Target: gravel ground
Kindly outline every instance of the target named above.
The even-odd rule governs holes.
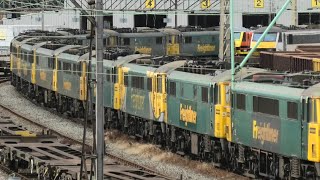
[[[8,176],[5,172],[1,171],[0,172],[0,180],[7,180],[9,176],[9,174]]]
[[[174,178],[193,179],[212,179],[246,179],[242,177],[213,167],[209,164],[190,160],[171,153],[161,150],[154,145],[139,143],[123,135],[121,135],[116,132],[107,132],[106,137],[107,151],[117,156],[122,157],[138,164],[144,166],[154,169],[157,171]],[[32,119],[39,123],[44,125],[67,136],[78,140],[82,140],[83,128],[80,124],[72,122],[69,120],[53,114],[33,104],[22,96],[8,83],[0,84],[0,103],[19,113],[24,115],[28,118]],[[87,133],[87,143],[92,144],[92,131],[90,128]],[[35,131],[39,131],[31,127],[26,123],[18,119],[17,123],[25,125],[29,130],[29,128]]]

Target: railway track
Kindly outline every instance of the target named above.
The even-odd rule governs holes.
[[[139,171],[145,173],[145,174],[140,177],[134,177],[137,174],[133,174],[133,178],[132,176],[131,178],[129,174],[125,175],[128,177],[122,179],[149,179],[150,176],[150,179],[156,178],[157,179],[172,179],[168,177],[157,172],[155,172],[149,168],[139,165],[117,156],[110,153],[106,153],[106,156],[114,161],[113,163],[117,162],[118,163],[122,165],[120,166],[129,166],[128,171],[137,172]],[[24,120],[40,128],[45,129],[49,131],[51,135],[54,135],[64,139],[75,144],[82,145],[82,142],[78,140],[71,138],[60,133],[43,125],[33,121],[33,120],[29,119],[5,106],[1,104],[0,103],[0,107],[4,109],[9,112],[15,116]],[[6,172],[11,174],[12,173],[16,173],[5,166],[1,164],[0,168],[4,170]],[[29,179],[25,176],[20,174],[18,175],[23,179]],[[90,145],[86,144],[86,148],[92,148]],[[21,141],[23,140],[17,139],[15,141]],[[0,137],[0,145],[1,143],[1,135]],[[146,177],[144,178],[140,178],[144,176]],[[1,125],[1,121],[0,119],[0,123]],[[76,170],[71,169],[74,171]],[[2,131],[4,131],[3,128]],[[123,178],[118,178],[121,179]]]
[[[48,107],[46,107],[41,104],[37,103],[37,102],[32,100],[21,92],[17,91],[20,95],[29,100],[29,102],[37,106],[39,106],[43,109],[52,113],[53,114],[62,118],[66,118],[73,122],[75,122],[79,124],[83,123],[83,121],[77,118],[71,118],[67,115],[64,115],[59,113],[53,109]],[[122,164],[127,165],[131,167],[135,167],[139,169],[143,169],[145,171],[150,172],[154,172],[153,167],[152,169],[147,167],[142,166],[127,160],[123,160],[123,159],[118,157],[118,156],[111,153],[106,153],[109,158],[115,159]],[[211,175],[217,179],[248,179],[243,176],[238,174],[232,174],[234,173],[228,174],[231,172],[218,172],[220,171],[219,169],[217,173],[215,170]],[[34,125],[39,127],[46,128],[43,125],[33,121],[33,120],[27,118],[19,113],[16,112],[5,106],[1,105],[1,103],[0,102],[0,107],[4,108],[5,109],[11,113],[13,113],[17,116],[24,120],[29,122]],[[52,134],[56,135],[63,138],[67,140],[67,142],[70,141],[74,142],[74,144],[78,144],[80,145],[82,143],[81,140],[75,140],[64,135],[60,133],[53,130],[52,129]],[[186,179],[184,178],[189,176],[182,176],[183,173],[181,173],[181,178],[180,175],[176,176],[177,179]],[[86,144],[86,148],[91,148],[91,146]],[[156,173],[161,175],[161,173],[157,173],[163,171],[162,170],[158,170],[158,172]],[[221,171],[223,171],[222,168]],[[10,104],[9,107],[11,106]],[[206,173],[208,172],[203,172]]]
[[[15,174],[15,177],[17,177],[21,179],[22,180],[29,180],[29,178],[28,177],[18,173],[17,175],[17,173],[6,166],[2,164],[0,164],[0,168],[4,173],[9,174]]]
[[[0,72],[0,84],[6,82],[10,80],[10,79],[9,75],[6,75]]]

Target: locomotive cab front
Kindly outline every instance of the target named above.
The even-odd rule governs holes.
[[[320,119],[319,121],[320,113],[320,97],[316,97],[318,98],[309,98],[307,102],[307,111],[306,116],[308,124],[308,150],[308,160],[315,162],[320,162]]]

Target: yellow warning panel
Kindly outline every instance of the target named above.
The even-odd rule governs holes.
[[[264,8],[264,0],[254,0],[254,8]]]
[[[201,8],[204,9],[208,9],[211,5],[211,4],[210,0],[201,0]]]
[[[16,131],[15,133],[16,135],[20,135],[24,137],[36,137],[36,134],[26,130],[24,131]]]
[[[320,8],[320,0],[311,0],[312,8]]]
[[[146,0],[145,5],[146,8],[155,8],[155,3],[156,5],[155,0]]]
[[[0,30],[0,40],[5,40],[6,38],[6,31],[4,30]]]

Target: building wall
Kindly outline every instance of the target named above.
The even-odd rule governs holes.
[[[113,14],[113,26],[120,28],[130,28],[134,27],[134,14],[137,13],[145,14],[146,13],[151,14],[159,13],[167,15],[167,26],[174,27],[175,25],[175,16],[172,10],[176,7],[171,3],[174,1],[156,0],[156,10],[149,12],[145,5],[145,0],[136,0],[132,1],[126,0],[105,0],[104,5],[105,13]],[[286,0],[264,0],[264,8],[255,8],[254,5],[253,0],[236,0],[234,5],[235,9],[235,26],[239,27],[243,26],[243,15],[248,14],[276,14],[280,9]],[[179,4],[177,8],[179,10],[177,24],[179,26],[186,26],[189,24],[188,19],[188,14],[191,13],[198,14],[196,13],[206,14],[219,13],[220,7],[219,1],[215,0],[210,0],[212,4],[208,9],[202,9],[201,7],[200,0],[178,0]],[[45,22],[46,26],[64,27],[79,28],[80,26],[80,16],[78,11],[69,10],[65,10],[58,13],[54,12],[46,13],[45,18]],[[4,19],[3,24],[26,24],[41,25],[41,15],[33,14],[31,15],[25,15],[18,19],[12,20]],[[282,24],[288,26],[293,24],[293,15],[292,8],[289,4],[289,7],[278,21],[277,24]],[[310,10],[311,8],[311,0],[297,0],[299,12],[320,12],[319,9]],[[86,0],[76,0],[83,8],[90,8]],[[71,9],[75,7],[70,0],[66,0],[65,5],[66,9]],[[129,11],[131,12],[119,11],[123,9],[128,10],[139,10],[139,12]]]
[[[264,0],[264,8],[254,8],[254,0],[235,0],[235,9],[237,12],[250,13],[266,13],[275,12],[280,9],[283,4],[284,4],[286,0]],[[145,6],[145,0],[137,0],[133,1],[125,0],[105,0],[104,7],[107,11],[109,9],[116,10],[129,9],[134,10],[138,9],[139,10],[148,10]],[[219,11],[220,7],[218,0],[210,0],[212,5],[207,9],[202,9],[201,7],[200,0],[178,0],[178,10],[190,10],[197,11],[201,10],[212,11]],[[175,1],[156,0],[156,10],[162,9],[160,10],[174,9],[175,7],[173,3]],[[311,0],[297,0],[298,8],[299,12],[309,12],[311,7]],[[86,0],[75,0],[84,7],[88,7]],[[65,7],[74,7],[70,0],[65,0]],[[312,11],[320,11],[316,9]]]
[[[53,12],[45,12],[44,17],[44,22],[45,30],[54,30],[57,28],[80,28],[80,11],[72,10],[62,10],[64,11],[57,12],[51,11]],[[42,14],[40,13],[34,13],[36,14],[31,14],[23,15],[19,18],[13,19],[8,19],[4,18],[3,21],[3,25],[8,25],[23,26],[38,27],[32,29],[41,29],[42,27]]]

